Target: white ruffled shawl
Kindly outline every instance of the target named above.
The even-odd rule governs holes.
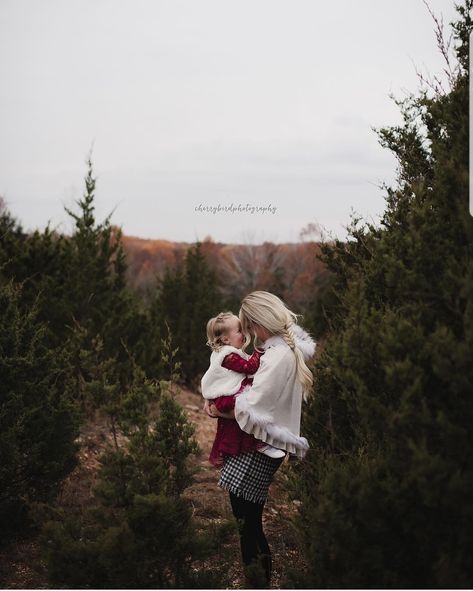
[[[260,367],[254,376],[253,385],[236,397],[235,408],[235,417],[242,430],[271,445],[285,450],[302,458],[309,447],[307,439],[300,436],[300,426],[302,399],[302,388],[296,374],[296,360],[293,352],[281,336],[272,336],[263,345],[265,353],[261,358]],[[300,349],[307,361],[314,355],[316,344],[310,336],[298,325],[293,325],[296,346]]]

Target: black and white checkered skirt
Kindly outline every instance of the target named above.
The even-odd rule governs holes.
[[[253,451],[248,453],[235,455],[226,455],[218,484],[222,488],[229,491],[238,496],[255,503],[262,503],[266,501],[268,494],[268,489],[275,473],[281,464],[284,458],[273,459],[264,454],[257,451]]]

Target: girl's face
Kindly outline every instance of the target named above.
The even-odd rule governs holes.
[[[241,326],[239,318],[233,315],[226,323],[226,329],[225,333],[222,337],[222,341],[227,345],[233,346],[238,349],[241,349],[244,343],[245,339],[241,329]]]

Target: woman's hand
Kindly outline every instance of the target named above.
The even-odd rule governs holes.
[[[224,418],[233,419],[235,418],[233,410],[226,413],[221,413],[223,412],[218,411],[217,407],[209,400],[205,400],[203,410],[212,418]]]

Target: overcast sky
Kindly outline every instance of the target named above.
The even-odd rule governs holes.
[[[123,227],[124,234],[191,242],[209,236],[221,242],[297,241],[302,228],[313,221],[342,238],[352,210],[376,220],[385,206],[379,183],[394,181],[395,159],[380,147],[372,128],[398,123],[401,117],[389,94],[399,97],[420,87],[415,68],[434,75],[444,67],[436,45],[433,22],[422,0],[80,0],[0,0],[0,191],[13,215],[29,230],[51,225],[68,234],[73,226],[64,210],[82,196],[85,160],[92,144],[97,183],[97,216],[100,220],[113,211],[112,223]],[[448,24],[455,17],[454,0],[428,0],[432,10]],[[235,211],[221,211],[232,204]],[[205,211],[220,206],[221,212]]]

